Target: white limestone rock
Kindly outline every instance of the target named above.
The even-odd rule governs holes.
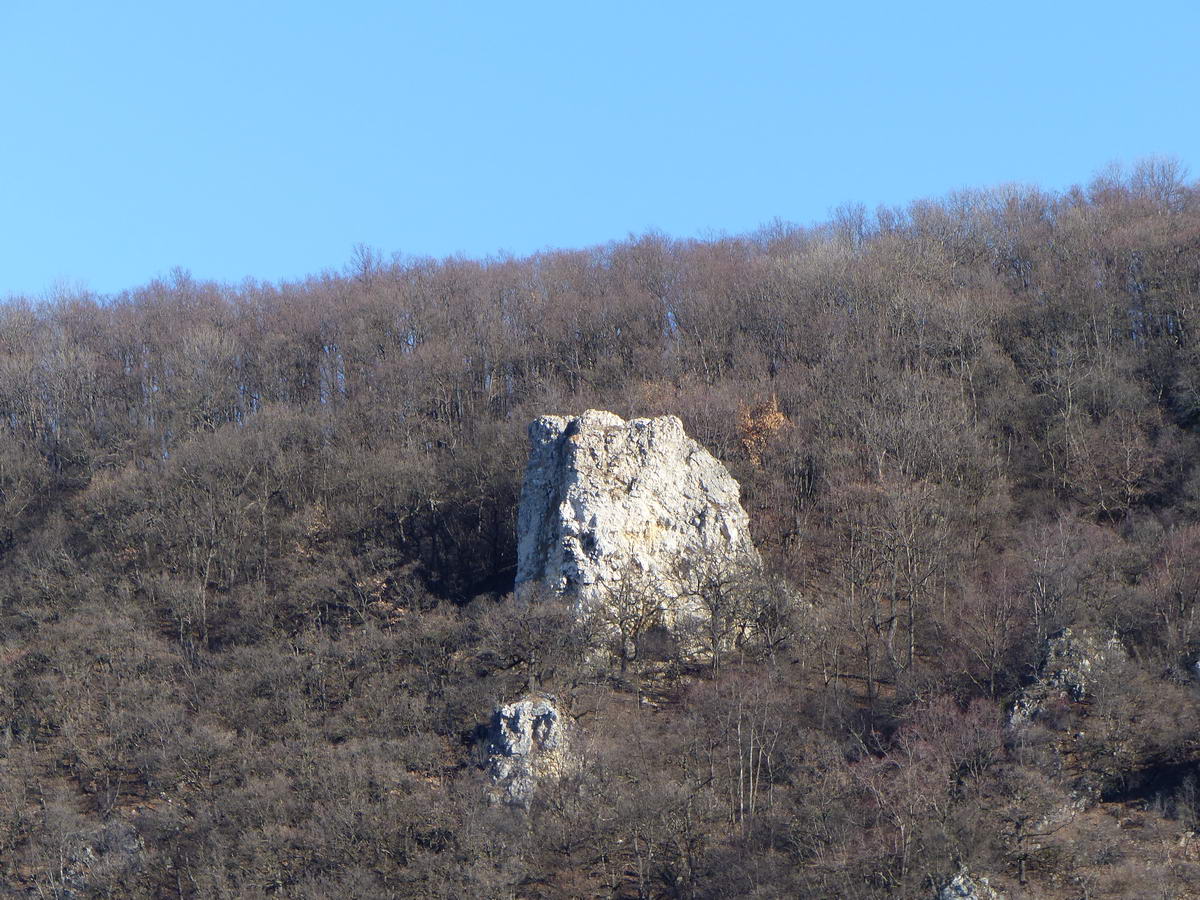
[[[527,806],[540,780],[549,777],[558,777],[564,773],[568,760],[568,728],[564,718],[550,695],[533,695],[495,707],[489,728],[486,767],[494,783],[496,797],[506,803],[519,806]]]
[[[939,890],[936,900],[1004,900],[1003,895],[990,886],[987,878],[978,878],[971,876],[966,870],[962,870]]]
[[[1115,633],[1103,641],[1084,629],[1065,628],[1047,639],[1038,679],[1021,693],[1015,702],[1011,717],[1012,725],[1022,725],[1036,718],[1053,698],[1076,702],[1084,700],[1091,691],[1098,676],[1128,660],[1128,655]]]
[[[685,433],[681,420],[674,416],[625,420],[610,412],[590,410],[578,417],[542,416],[529,426],[530,453],[518,511],[518,564],[515,588],[519,595],[539,584],[574,600],[581,612],[596,609],[623,583],[652,584],[663,599],[664,624],[674,629],[699,615],[685,595],[681,574],[699,567],[757,570],[761,562],[750,538],[748,518],[740,504],[739,486],[722,464]]]

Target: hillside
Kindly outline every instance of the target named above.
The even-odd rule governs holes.
[[[590,249],[486,260],[385,259],[364,249],[344,272],[281,285],[200,283],[182,272],[119,295],[0,303],[0,884],[14,897],[930,897],[963,867],[1013,898],[1200,897],[1200,190],[1164,163],[1058,194],[1012,186],[872,213],[850,208],[819,228],[771,227],[747,236],[683,241],[653,233]],[[736,477],[770,579],[744,591],[737,652],[703,666],[666,647],[612,647],[555,603],[514,602],[517,504],[530,420],[595,408],[626,417],[672,415]],[[518,811],[486,802],[479,738],[493,707],[532,685],[557,695],[592,736],[587,764]],[[1081,683],[1045,661],[1064,633],[1120,648]],[[1041,705],[1023,726],[1009,724],[1013,703],[1032,696]]]

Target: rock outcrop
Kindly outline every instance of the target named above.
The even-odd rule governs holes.
[[[936,900],[1004,900],[1004,896],[991,887],[987,878],[976,878],[970,875],[966,870],[962,870],[943,886],[936,895]]]
[[[739,502],[739,486],[721,463],[687,435],[678,416],[625,420],[610,412],[590,410],[578,417],[543,416],[529,425],[530,453],[517,517],[519,542],[516,587],[518,595],[540,584],[573,600],[581,611],[606,603],[623,584],[652,585],[663,601],[664,625],[673,629],[699,614],[685,582],[701,567],[729,572],[758,567],[760,559],[751,541],[747,516]]]
[[[493,713],[488,734],[486,767],[495,784],[495,797],[510,805],[527,806],[540,780],[549,777],[557,777],[564,773],[569,759],[568,727],[553,698],[547,695],[533,695],[496,707]]]
[[[133,878],[146,864],[144,841],[132,825],[118,819],[113,819],[92,829],[79,830],[64,838],[58,847],[58,857],[54,865],[58,883],[54,896],[68,900],[102,895],[96,885],[109,885]]]
[[[1085,630],[1065,628],[1047,639],[1038,679],[1019,696],[1014,705],[1011,720],[1014,725],[1021,725],[1035,719],[1054,698],[1076,703],[1082,700],[1090,693],[1097,677],[1106,671],[1127,661],[1129,657],[1117,636],[1112,634],[1105,640],[1101,640]]]

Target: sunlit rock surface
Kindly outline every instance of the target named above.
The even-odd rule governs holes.
[[[697,570],[756,570],[760,559],[751,541],[747,516],[740,503],[739,486],[722,464],[686,434],[678,416],[625,420],[608,411],[590,410],[578,417],[542,416],[529,426],[530,452],[518,513],[518,565],[515,590],[520,594],[540,585],[574,600],[583,611],[607,602],[623,584],[653,585],[663,600],[665,625],[674,629],[699,615],[687,586]]]
[[[964,870],[956,875],[940,889],[937,895],[937,900],[1004,900],[1004,896],[990,886],[987,878],[979,878],[973,877]]]
[[[539,782],[563,774],[568,760],[568,730],[566,722],[552,698],[546,695],[532,695],[495,708],[489,728],[487,748],[487,769],[495,785],[496,797],[512,805],[527,806]]]
[[[1014,725],[1024,724],[1036,718],[1054,698],[1074,703],[1083,700],[1091,691],[1096,679],[1104,672],[1127,661],[1128,655],[1119,639],[1114,634],[1102,640],[1084,629],[1065,628],[1047,639],[1038,679],[1019,696],[1014,705],[1011,720]]]

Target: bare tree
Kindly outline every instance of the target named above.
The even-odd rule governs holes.
[[[709,663],[711,674],[717,675],[726,655],[742,647],[749,636],[754,618],[755,599],[762,588],[762,570],[756,562],[744,557],[733,558],[711,555],[693,559],[680,559],[668,578],[672,593],[676,594],[678,609],[676,616],[683,631],[692,631]]]

